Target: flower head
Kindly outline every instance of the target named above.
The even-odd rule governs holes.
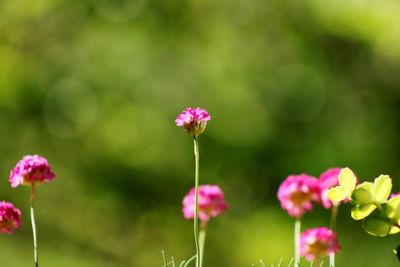
[[[22,158],[10,173],[9,180],[12,187],[16,187],[20,185],[31,185],[35,183],[39,183],[52,181],[55,176],[50,167],[48,163],[47,159],[44,158],[38,155],[27,155]]]
[[[182,113],[178,115],[177,119],[175,121],[177,126],[183,126],[189,135],[191,135],[195,137],[199,135],[205,130],[207,123],[207,121],[211,120],[211,116],[206,112],[206,110],[199,108],[194,109],[192,108],[187,108],[187,109],[182,112]]]
[[[318,227],[316,228],[308,229],[301,234],[300,241],[300,251],[301,255],[306,257],[306,259],[310,261],[321,258],[321,257],[326,256],[332,253],[336,253],[340,248],[337,238],[336,233],[330,229],[325,227]]]
[[[215,217],[225,211],[228,207],[227,203],[225,202],[224,195],[220,187],[216,185],[200,185],[199,188],[198,202],[199,208],[199,219],[205,222],[209,221],[211,217]],[[183,207],[182,211],[185,218],[190,219],[194,218],[195,208],[195,188],[192,188],[187,195],[183,198]]]
[[[288,212],[289,215],[296,218],[301,218],[305,212],[312,209],[312,201],[320,202],[319,191],[319,186],[318,179],[312,176],[305,174],[301,174],[299,175],[291,175],[286,178],[280,186],[278,192],[278,198],[281,204],[281,207]]]
[[[322,205],[326,208],[328,209],[332,207],[332,203],[329,199],[328,197],[328,193],[329,189],[338,185],[339,183],[338,177],[341,170],[341,168],[331,168],[322,173],[319,178],[319,184],[321,196]]]
[[[13,204],[4,201],[0,201],[0,234],[1,234],[5,233],[12,234],[13,229],[19,228],[21,225],[21,214],[20,210],[14,207]]]

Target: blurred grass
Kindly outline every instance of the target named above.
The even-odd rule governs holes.
[[[0,0],[0,175],[0,198],[12,201],[23,211],[23,228],[12,236],[1,236],[0,245],[4,252],[2,261],[5,266],[26,266],[32,263],[31,239],[28,212],[29,191],[25,188],[10,189],[7,179],[9,171],[24,154],[39,153],[48,158],[57,176],[54,182],[38,188],[37,213],[41,262],[45,266],[161,266],[161,249],[179,260],[190,257],[194,252],[191,223],[181,217],[181,199],[193,184],[193,156],[191,139],[173,123],[177,114],[187,106],[203,106],[214,116],[200,142],[202,182],[221,184],[230,205],[229,214],[210,223],[205,256],[205,266],[249,266],[263,257],[265,264],[279,262],[280,258],[290,259],[292,255],[292,221],[279,207],[276,195],[277,186],[288,174],[306,172],[316,176],[331,166],[351,166],[362,179],[370,179],[381,173],[391,174],[397,191],[399,168],[400,57],[399,18],[400,4],[396,1],[315,1],[299,2],[270,0],[266,1],[182,1],[138,0],[100,1]],[[367,236],[358,223],[349,219],[349,210],[340,213],[339,236],[343,249],[337,256],[337,266],[395,266],[397,262],[391,250],[397,246],[396,236],[384,239]],[[304,226],[312,227],[329,224],[328,212],[319,208],[306,216]]]

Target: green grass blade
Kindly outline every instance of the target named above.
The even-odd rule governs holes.
[[[163,267],[167,267],[167,263],[166,256],[164,250],[162,250],[161,253],[162,253],[163,261]]]
[[[188,260],[187,261],[183,266],[183,267],[187,267],[189,263],[195,259],[196,257],[196,255],[193,256]]]

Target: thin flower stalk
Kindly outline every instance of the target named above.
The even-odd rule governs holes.
[[[331,216],[330,229],[335,232],[336,231],[336,227],[337,217],[339,209],[339,204],[335,203],[334,203],[332,207]],[[329,267],[335,267],[335,252],[333,249],[333,251],[329,256]],[[334,246],[334,242],[332,240],[331,244],[332,248]]]
[[[321,203],[323,207],[327,209],[331,209],[331,213],[330,228],[332,231],[336,231],[336,223],[338,210],[340,202],[331,201],[328,197],[328,193],[331,188],[338,186],[339,182],[339,175],[342,169],[336,166],[335,168],[331,168],[325,171],[320,175],[319,179],[321,199]],[[335,252],[333,251],[329,256],[329,267],[335,267]],[[333,247],[333,243],[330,245]],[[347,199],[343,201],[348,201]]]
[[[289,175],[281,184],[278,190],[278,194],[277,195],[283,209],[286,210],[291,217],[295,218],[294,231],[294,266],[298,267],[300,263],[300,243],[301,223],[301,219],[306,212],[312,210],[313,206],[313,202],[319,202],[320,200],[318,179],[305,173],[304,173],[299,175]]]
[[[203,133],[207,125],[207,122],[211,120],[211,117],[206,110],[199,108],[186,108],[175,120],[176,126],[183,127],[188,134],[193,137],[194,145],[195,167],[195,185],[183,199],[183,216],[187,219],[193,219],[194,223],[193,227],[196,251],[195,259],[196,263],[196,267],[201,267],[203,263],[204,247],[206,231],[206,225],[210,218],[217,216],[227,209],[227,205],[224,200],[224,195],[219,186],[213,185],[204,185],[200,186],[199,175],[199,161],[200,157],[198,136]],[[201,220],[201,225],[198,224]],[[184,266],[188,264],[187,262]]]
[[[302,220],[298,219],[295,221],[294,234],[294,241],[295,245],[294,252],[295,250],[294,261],[294,266],[296,267],[300,267],[300,243],[301,225],[301,221]]]
[[[200,259],[201,259],[200,263],[200,267],[204,266],[203,265],[204,253],[204,248],[206,236],[206,229],[204,228],[205,229],[201,229],[199,235],[200,254]]]
[[[38,254],[37,233],[36,228],[34,206],[35,208],[35,184],[41,184],[47,182],[51,182],[55,177],[48,162],[44,157],[37,155],[27,155],[22,158],[12,170],[10,173],[9,180],[12,187],[25,186],[30,186],[31,188],[30,211],[32,228],[33,238],[34,260],[34,266],[39,267]]]
[[[216,217],[225,212],[228,206],[224,198],[224,194],[221,188],[218,185],[207,184],[198,186],[198,217],[200,230],[199,234],[199,238],[200,260],[201,258],[200,266],[203,266],[204,252],[205,240],[208,221],[212,218]],[[182,211],[184,218],[189,219],[195,219],[196,197],[196,191],[193,187],[187,194],[184,198],[182,203],[183,205]]]
[[[199,208],[198,204],[199,182],[199,145],[197,136],[194,136],[194,143],[195,165],[195,205],[194,226],[194,234],[196,250],[196,266],[199,267],[201,266],[201,256],[199,242]]]
[[[31,204],[30,211],[32,228],[33,238],[34,257],[34,259],[35,267],[38,267],[39,265],[38,254],[37,235],[36,225],[35,220],[34,209],[35,191],[35,187],[33,183],[32,182],[31,191]]]

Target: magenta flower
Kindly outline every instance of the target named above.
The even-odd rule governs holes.
[[[300,241],[300,252],[303,257],[304,255],[306,259],[310,261],[317,259],[317,260],[324,256],[327,256],[332,253],[335,253],[340,250],[340,246],[337,239],[336,233],[330,229],[325,227],[318,227],[316,228],[308,229],[301,234]]]
[[[15,188],[20,185],[31,185],[35,183],[39,183],[52,181],[55,177],[46,159],[38,155],[28,155],[23,157],[23,159],[19,161],[12,171],[10,173],[9,179],[11,186]]]
[[[13,204],[4,201],[0,201],[0,234],[9,233],[7,234],[12,234],[13,230],[19,228],[21,225],[21,214],[20,210],[14,207]]]
[[[194,137],[198,136],[205,130],[207,123],[207,121],[211,120],[211,116],[206,112],[206,110],[199,108],[194,109],[189,107],[180,114],[178,116],[176,120],[175,121],[177,126],[183,126],[188,134],[194,136]]]
[[[327,195],[330,188],[337,186],[339,184],[338,177],[341,170],[341,168],[331,168],[322,173],[319,178],[319,184],[321,196],[322,205],[326,208],[328,209],[332,207],[332,203],[329,199]]]
[[[390,195],[389,199],[390,199],[394,197],[400,196],[400,192],[396,192],[398,193],[394,193]]]
[[[225,211],[228,207],[228,206],[224,199],[224,195],[222,191],[219,186],[215,185],[200,185],[199,188],[198,205],[199,203],[199,219],[205,222],[209,221],[211,217],[215,217]],[[183,198],[183,207],[182,211],[185,218],[188,219],[193,219],[195,211],[195,188],[192,188],[187,195]]]
[[[301,174],[299,175],[291,175],[286,178],[280,186],[278,192],[278,198],[281,204],[281,207],[288,212],[289,215],[298,219],[302,217],[306,211],[312,210],[312,201],[318,202],[320,201],[319,192],[319,186],[318,179],[312,176],[305,174]]]

